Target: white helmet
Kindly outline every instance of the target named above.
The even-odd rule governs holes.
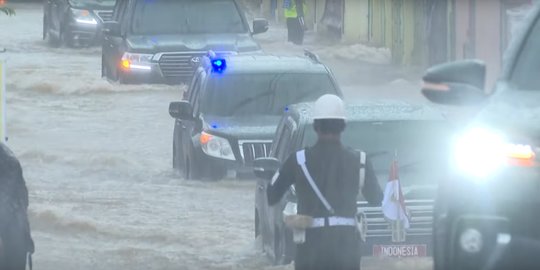
[[[332,119],[340,119],[345,120],[346,118],[345,105],[341,98],[335,95],[327,94],[322,96],[315,102],[313,114],[313,120]]]

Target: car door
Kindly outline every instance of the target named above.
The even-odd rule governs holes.
[[[268,180],[266,179],[257,178],[255,199],[256,207],[256,219],[257,217],[260,224],[260,234],[262,234],[263,240],[263,248],[267,249],[269,245],[271,245],[270,219],[268,218],[269,214],[268,209],[268,200],[266,191]],[[272,148],[275,148],[275,145],[279,144],[285,139],[282,135],[283,131],[285,128],[286,122],[285,117],[280,123],[277,128],[273,146]]]
[[[66,0],[47,0],[48,14],[48,15],[47,21],[49,29],[49,33],[51,33],[58,38],[60,38],[60,33],[61,25],[63,20],[65,7],[66,5],[65,1],[68,1]]]
[[[108,73],[105,73],[105,70],[101,71],[103,76],[107,76],[111,79],[118,79],[118,69],[120,65],[121,58],[125,50],[122,49],[124,41],[124,35],[126,34],[129,20],[129,13],[130,1],[117,1],[114,9],[113,14],[112,21],[116,22],[120,24],[121,31],[121,35],[104,34],[102,51],[102,55],[103,66],[107,68]]]
[[[270,156],[278,159],[282,164],[286,159],[290,151],[288,150],[292,143],[293,136],[297,129],[297,125],[295,121],[292,117],[288,116],[282,120],[282,128],[278,132]],[[263,203],[264,206],[262,210],[264,214],[264,223],[268,231],[268,242],[273,251],[276,228],[280,228],[279,224],[283,222],[281,213],[283,206],[280,202],[274,206],[269,206],[266,194],[266,184],[265,182],[261,188],[264,195],[265,200]]]
[[[182,151],[184,155],[184,161],[189,153],[191,147],[193,147],[192,137],[196,135],[199,131],[198,125],[200,121],[199,114],[199,107],[198,105],[204,80],[206,78],[204,70],[197,70],[196,76],[193,80],[191,85],[188,91],[189,98],[189,102],[193,109],[193,115],[194,117],[190,120],[181,120],[177,119],[177,124],[180,129],[180,134],[182,142]]]

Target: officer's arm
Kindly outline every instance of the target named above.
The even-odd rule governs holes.
[[[294,155],[291,155],[287,160],[280,170],[272,180],[272,181],[267,187],[267,197],[269,205],[274,205],[280,201],[283,196],[287,191],[292,184],[294,184],[294,179],[296,160]]]
[[[366,165],[366,169],[365,182],[362,188],[362,193],[370,205],[376,206],[380,206],[382,202],[383,198],[383,194],[381,188],[379,184],[371,161],[367,158]]]
[[[300,17],[304,17],[304,9],[303,11],[304,5],[304,0],[295,0],[296,2],[296,6],[297,16]]]

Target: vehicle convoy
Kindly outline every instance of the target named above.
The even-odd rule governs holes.
[[[103,23],[111,20],[114,6],[116,1],[114,0],[44,0],[43,33],[43,39],[48,41],[49,45],[56,47],[64,45],[73,47],[78,46],[101,45],[102,39],[102,29]]]
[[[410,226],[408,230],[401,226],[393,226],[385,218],[380,207],[369,206],[361,194],[358,199],[358,211],[363,217],[366,228],[363,233],[362,256],[393,257],[414,257],[431,256],[432,220],[433,201],[435,196],[437,180],[447,157],[444,138],[449,138],[449,127],[443,115],[427,107],[393,101],[373,102],[347,106],[347,126],[342,136],[342,144],[366,152],[368,159],[372,162],[379,184],[384,187],[389,178],[390,167],[396,155],[400,165],[399,172],[406,204],[410,215]],[[262,238],[264,249],[277,264],[289,263],[294,257],[295,249],[291,231],[285,226],[283,212],[288,203],[296,203],[294,185],[276,206],[269,208],[266,190],[267,184],[281,164],[293,153],[308,146],[314,145],[317,137],[313,129],[312,104],[298,104],[290,107],[288,112],[284,115],[277,129],[269,157],[257,159],[254,163],[254,172],[259,178],[256,189],[255,210],[255,235]]]
[[[264,19],[255,19],[252,31],[237,0],[161,0],[157,1],[137,0],[120,0],[115,7],[112,21],[105,24],[105,34],[102,55],[102,76],[121,83],[161,83],[174,84],[190,81],[203,56],[210,50],[221,53],[249,53],[260,52],[261,48],[251,36],[268,31],[268,22]]]
[[[256,158],[268,156],[275,131],[281,116],[290,104],[312,101],[327,93],[343,96],[331,71],[319,61],[315,55],[308,53],[309,57],[280,57],[267,55],[237,56],[229,56],[225,58],[203,58],[203,64],[197,69],[187,93],[186,100],[171,103],[169,110],[171,116],[176,119],[173,138],[173,167],[184,172],[186,179],[208,178],[221,179],[229,172],[239,175],[252,174],[251,165]]]
[[[540,150],[540,8],[532,14],[525,32],[509,49],[503,72],[491,95],[486,95],[484,88],[486,68],[480,61],[468,60],[445,64],[429,69],[424,77],[423,94],[436,103],[463,105],[478,105],[480,110],[456,141],[454,156],[454,173],[441,183],[434,220],[435,270],[470,269],[540,269],[540,241],[540,214],[537,210],[540,206],[539,188],[540,170],[538,159]]]

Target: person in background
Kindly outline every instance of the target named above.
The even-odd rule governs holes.
[[[0,142],[0,270],[25,270],[28,262],[30,269],[32,268],[31,255],[34,251],[34,244],[31,237],[27,211],[29,203],[28,196],[28,191],[23,176],[20,164],[11,151],[4,144]]]
[[[279,202],[291,185],[295,185],[298,201],[297,214],[290,217],[297,217],[289,222],[285,216],[285,223],[292,229],[297,247],[295,262],[295,270],[360,270],[360,235],[357,217],[357,197],[360,190],[368,202],[373,205],[380,205],[383,197],[382,191],[378,183],[373,166],[364,152],[359,152],[344,146],[341,142],[341,135],[346,126],[346,115],[343,101],[335,95],[324,95],[318,99],[314,106],[314,128],[318,136],[318,142],[313,146],[292,154],[272,180],[267,189],[267,196],[269,205],[274,205]]]
[[[293,43],[297,45],[303,45],[304,35],[305,29],[306,27],[304,19],[304,15],[306,10],[305,0],[284,0],[283,4],[286,21],[287,25],[288,33],[288,41]]]

